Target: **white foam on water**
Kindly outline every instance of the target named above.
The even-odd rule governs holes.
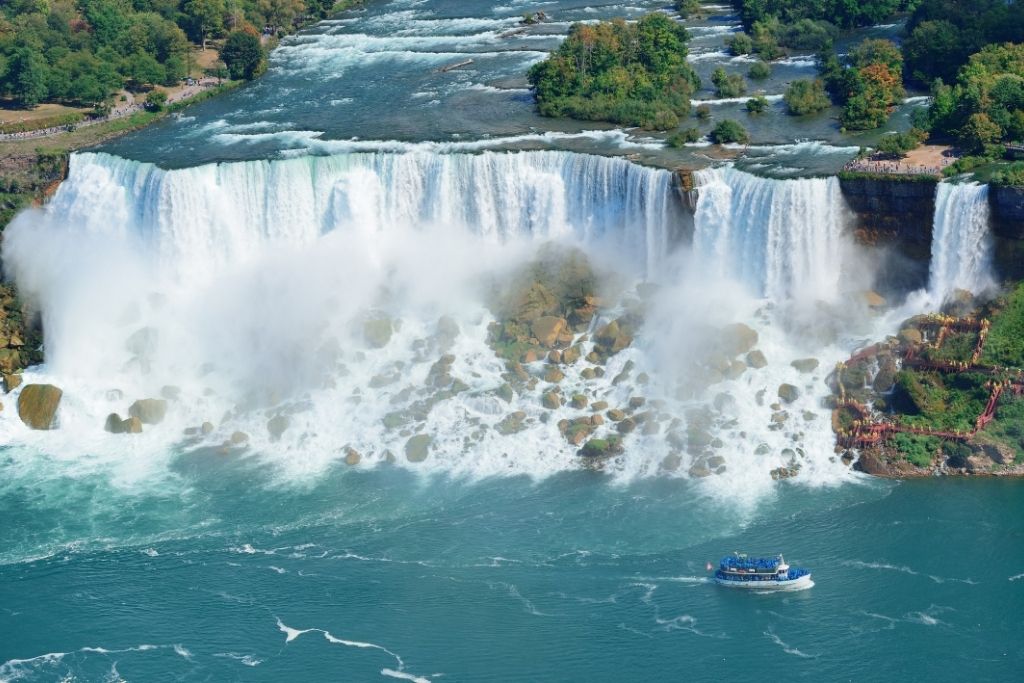
[[[691,99],[691,106],[710,105],[712,106],[717,105],[744,103],[753,98],[759,95],[755,93],[747,96],[728,98],[706,99]],[[779,94],[764,95],[765,99],[770,102],[777,102],[783,100],[783,95]]]

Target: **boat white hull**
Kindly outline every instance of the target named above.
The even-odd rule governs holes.
[[[715,583],[724,586],[732,588],[766,591],[791,591],[807,589],[814,585],[810,574],[807,574],[792,580],[748,581],[738,581],[718,578],[714,578]]]

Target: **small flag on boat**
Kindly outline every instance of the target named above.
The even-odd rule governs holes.
[[[706,565],[706,571],[710,571],[709,572],[713,570],[713,566],[709,561]]]

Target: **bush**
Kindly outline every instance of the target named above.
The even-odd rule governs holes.
[[[145,101],[145,108],[150,111],[162,111],[167,102],[168,96],[165,91],[153,89],[147,95]]]
[[[755,114],[762,113],[767,110],[769,103],[765,96],[761,95],[757,95],[746,102],[746,109],[748,113]]]
[[[762,61],[758,61],[752,65],[748,71],[748,77],[754,80],[763,80],[769,78],[771,74],[771,67],[766,63]]]
[[[734,98],[740,96],[745,92],[746,88],[745,82],[742,76],[738,74],[728,74],[723,67],[719,67],[714,70],[711,80],[715,87],[716,95],[721,98]]]
[[[676,0],[675,7],[682,18],[688,18],[700,12],[701,10],[701,5],[699,0]]]
[[[677,148],[683,147],[685,144],[697,142],[701,137],[700,131],[694,127],[690,127],[677,132],[668,138],[667,143],[670,147]]]
[[[935,437],[904,433],[900,432],[895,434],[892,439],[892,445],[910,462],[918,467],[928,467],[932,464],[933,459],[941,444],[940,440]]]
[[[745,33],[737,33],[726,39],[725,43],[731,54],[738,56],[752,53],[754,49],[751,37]]]
[[[705,104],[700,104],[695,109],[695,116],[700,120],[705,121],[710,120],[711,116],[711,109],[709,105]]]
[[[817,79],[813,81],[804,79],[792,82],[787,89],[783,99],[786,104],[788,113],[792,115],[806,115],[827,109],[831,104],[830,100],[825,91],[823,82]]]
[[[879,142],[877,148],[879,151],[890,155],[902,157],[908,152],[916,148],[927,139],[927,133],[914,127],[909,132],[889,134],[883,137]]]
[[[838,29],[828,21],[820,20],[802,19],[796,23],[783,28],[779,37],[780,44],[794,49],[818,52],[830,48],[839,33]]]
[[[737,122],[731,119],[727,119],[720,122],[715,126],[710,135],[712,141],[718,144],[736,143],[745,144],[749,142],[750,137],[747,131]]]

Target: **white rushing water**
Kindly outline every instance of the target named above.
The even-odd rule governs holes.
[[[956,290],[966,290],[975,294],[983,293],[995,284],[992,269],[992,249],[989,227],[988,185],[976,183],[958,183],[942,182],[937,185],[932,241],[929,286],[929,296],[935,305],[939,305]]]
[[[670,173],[611,158],[553,152],[456,154],[380,152],[208,165],[171,171],[102,154],[74,155],[69,176],[47,207],[20,215],[5,234],[4,264],[45,321],[47,364],[30,372],[26,381],[51,381],[65,389],[58,431],[30,432],[17,419],[0,419],[0,441],[26,446],[26,468],[36,451],[76,473],[112,470],[127,485],[160,480],[180,451],[203,446],[217,448],[237,430],[250,436],[245,454],[302,481],[338,464],[350,446],[363,454],[361,468],[392,460],[418,471],[477,477],[511,474],[543,476],[580,466],[579,454],[559,433],[558,421],[591,414],[568,406],[545,411],[539,398],[552,386],[543,380],[502,399],[506,367],[488,345],[488,293],[551,241],[584,249],[609,288],[608,310],[595,326],[643,303],[644,320],[631,347],[609,359],[602,378],[583,374],[590,362],[564,366],[563,393],[622,407],[642,394],[657,416],[657,425],[628,435],[626,455],[610,468],[625,479],[662,473],[718,472],[706,480],[712,490],[756,492],[771,486],[769,470],[799,461],[803,481],[832,482],[846,476],[834,457],[827,411],[820,406],[824,375],[849,348],[828,307],[838,292],[841,211],[825,204],[839,199],[832,181],[769,181],[728,169],[701,173],[693,251],[685,244],[686,222]],[[715,330],[740,321],[754,328],[769,365],[721,374]],[[130,438],[103,430],[108,413],[124,414],[133,399],[177,393],[164,422]],[[442,352],[454,354],[451,372],[465,390],[438,400],[427,376]],[[382,317],[395,321],[391,338],[379,347],[364,340],[364,321]],[[412,434],[428,434],[433,441],[427,462],[406,463],[403,449]],[[780,383],[798,386],[800,397],[782,410],[776,403]],[[521,410],[524,430],[502,435],[497,423]],[[789,361],[813,355],[820,368],[801,374]],[[213,434],[182,438],[183,430],[211,421]],[[290,425],[278,440],[267,421],[283,415]],[[654,295],[631,289],[643,280],[660,286]],[[541,360],[527,369],[539,379],[547,367]],[[17,392],[4,398],[11,417]],[[608,422],[595,435],[615,433]]]
[[[840,271],[845,204],[836,178],[780,180],[765,179],[727,167],[696,172],[696,185],[701,196],[695,220],[695,251],[719,269],[720,274],[745,283],[754,294],[776,301],[786,301],[792,298],[834,300],[840,292]]]

